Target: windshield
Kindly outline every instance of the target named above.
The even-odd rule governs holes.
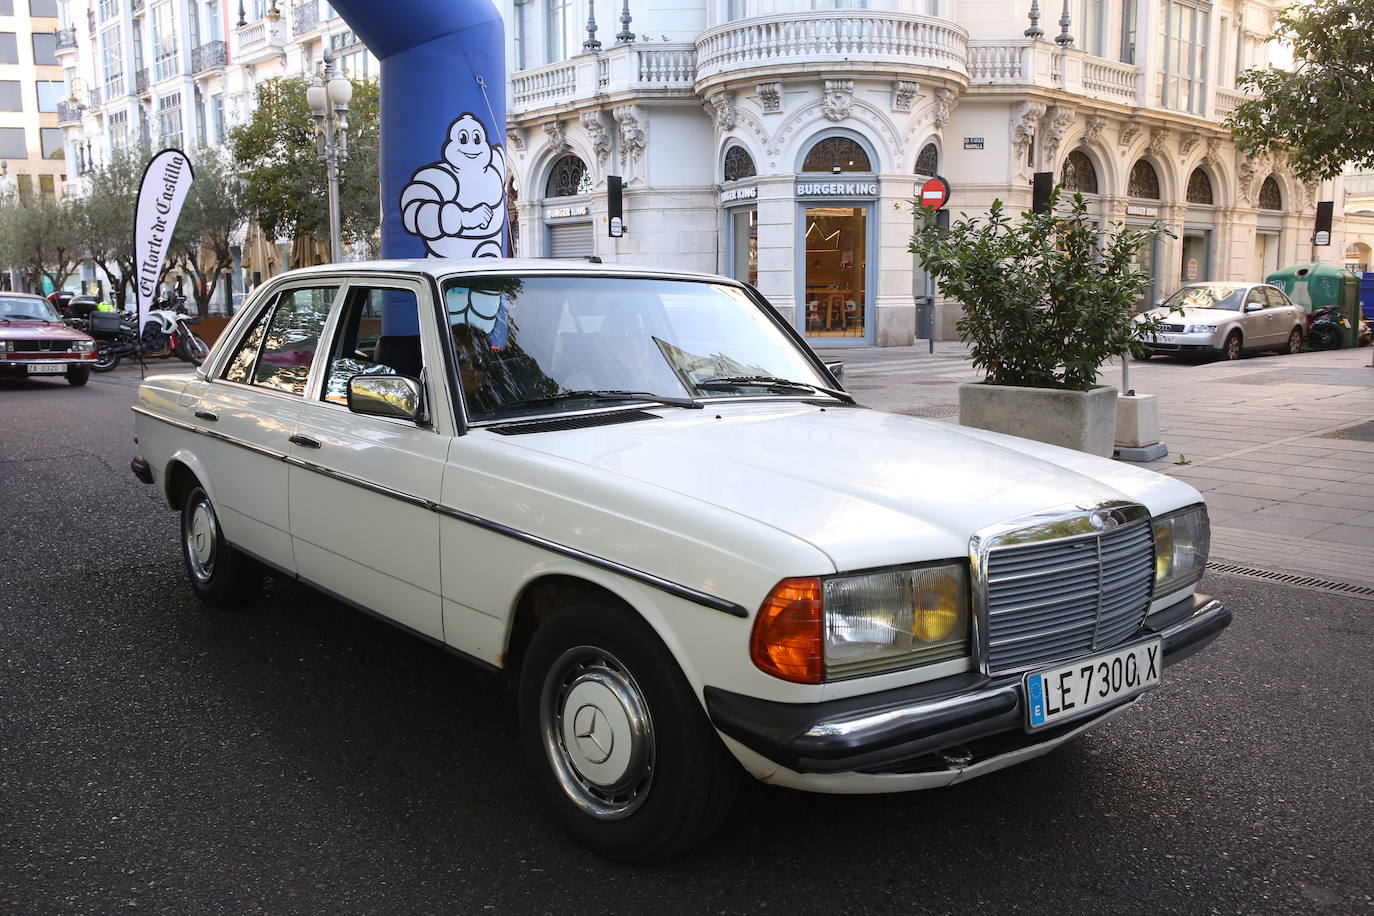
[[[444,284],[444,298],[458,357],[460,378],[470,418],[480,420],[562,409],[584,409],[615,400],[617,395],[705,398],[815,395],[808,388],[832,384],[742,289],[726,284],[681,280],[575,276],[453,278]],[[801,388],[779,388],[780,380],[801,383]]]
[[[1241,310],[1247,287],[1221,284],[1211,284],[1185,287],[1177,291],[1163,303],[1163,308],[1173,308],[1214,309],[1236,311]]]
[[[14,296],[0,296],[0,317],[15,320],[28,320],[59,321],[60,319],[54,308],[45,299]]]

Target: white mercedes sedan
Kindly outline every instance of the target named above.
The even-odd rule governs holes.
[[[329,265],[289,272],[267,282],[237,314],[197,373],[147,378],[134,406],[138,451],[131,468],[181,515],[180,544],[192,589],[211,607],[252,602],[264,571],[296,579],[511,679],[518,689],[518,729],[536,789],[571,834],[602,855],[631,862],[663,859],[705,839],[727,815],[740,774],[817,793],[879,793],[949,785],[1034,757],[1122,714],[1230,623],[1229,609],[1194,591],[1208,558],[1209,522],[1199,492],[1182,482],[1110,460],[1007,436],[861,408],[790,326],[753,288],[719,276],[560,262],[426,260]]]
[[[1150,355],[1196,356],[1235,360],[1250,352],[1269,350],[1285,353],[1298,353],[1302,348],[1306,326],[1306,309],[1295,304],[1279,289],[1271,285],[1209,281],[1185,285],[1146,314],[1163,320],[1158,333],[1146,339]]]

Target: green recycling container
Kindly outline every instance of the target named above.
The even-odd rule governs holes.
[[[1304,263],[1281,269],[1268,275],[1264,281],[1284,291],[1294,303],[1303,306],[1309,314],[1315,309],[1333,305],[1342,307],[1348,326],[1342,328],[1342,347],[1353,347],[1357,345],[1360,311],[1360,279],[1349,270],[1331,265],[1316,263]]]

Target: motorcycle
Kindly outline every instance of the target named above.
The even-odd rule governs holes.
[[[174,296],[155,301],[154,308],[149,310],[141,331],[136,327],[136,317],[131,313],[92,312],[88,318],[88,333],[97,340],[97,350],[92,370],[107,373],[117,367],[125,356],[134,356],[143,359],[172,355],[199,367],[209,353],[209,346],[192,331],[190,326],[198,321],[182,312],[183,297]]]
[[[1309,349],[1314,350],[1338,349],[1342,346],[1343,331],[1351,327],[1349,320],[1343,313],[1340,306],[1327,306],[1313,310],[1307,319],[1307,331],[1306,342]]]

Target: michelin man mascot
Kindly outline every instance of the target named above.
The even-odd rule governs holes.
[[[442,160],[417,169],[399,198],[405,232],[422,237],[431,258],[502,257],[506,222],[505,161],[502,146],[487,143],[487,130],[471,112],[464,112],[450,126]]]

